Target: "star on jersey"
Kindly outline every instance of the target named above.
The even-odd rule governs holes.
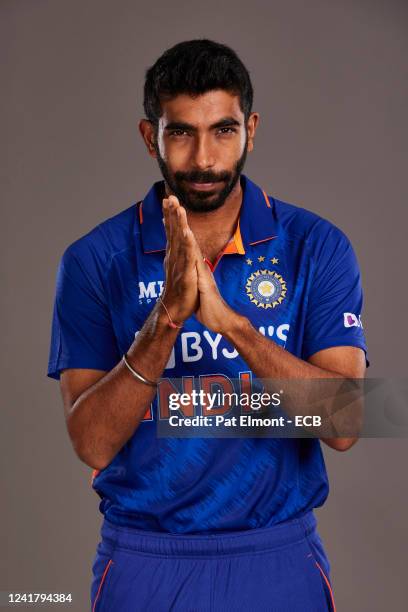
[[[259,262],[263,262],[265,259],[265,257],[263,256],[259,256],[258,259]]]
[[[274,257],[270,259],[271,263],[273,264],[277,264],[279,263],[279,259],[275,257]]]
[[[249,258],[248,259],[247,257],[246,262],[248,265],[252,265],[253,261]]]

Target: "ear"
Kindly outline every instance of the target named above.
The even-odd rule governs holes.
[[[248,153],[252,151],[254,147],[254,139],[256,130],[259,123],[260,117],[259,113],[251,113],[248,119],[247,124],[248,149]]]
[[[157,157],[155,149],[154,144],[155,133],[154,126],[150,120],[146,119],[142,119],[139,123],[139,130],[142,137],[146,146],[148,152],[151,157],[155,158]]]

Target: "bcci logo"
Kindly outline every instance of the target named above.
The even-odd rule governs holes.
[[[274,308],[283,302],[287,291],[286,283],[282,276],[274,271],[266,270],[267,269],[254,272],[248,279],[246,285],[246,291],[250,301],[260,308]]]

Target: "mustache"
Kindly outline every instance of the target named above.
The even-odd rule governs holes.
[[[190,182],[201,183],[209,183],[222,182],[230,179],[231,173],[228,172],[216,173],[209,171],[194,171],[188,172],[176,171],[174,174],[175,179],[180,181],[183,180]]]

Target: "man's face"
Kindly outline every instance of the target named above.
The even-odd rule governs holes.
[[[244,165],[248,149],[248,127],[239,104],[239,97],[223,90],[214,90],[193,98],[189,95],[183,94],[162,103],[162,114],[154,138],[154,150],[163,176],[171,192],[175,194],[186,208],[195,212],[206,212],[220,208],[236,185]]]

